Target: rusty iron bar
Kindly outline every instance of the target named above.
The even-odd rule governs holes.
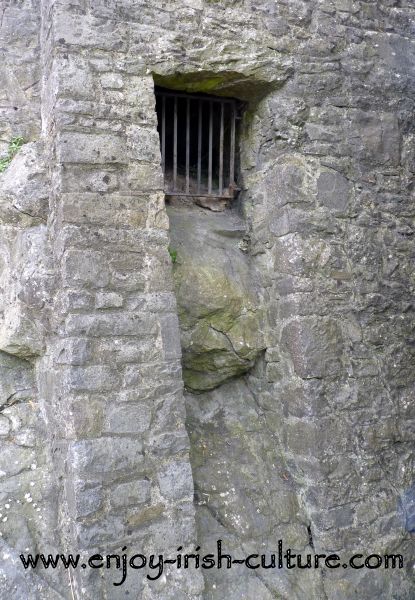
[[[177,108],[178,100],[176,96],[174,99],[174,119],[173,154],[173,191],[176,191],[177,175]]]
[[[213,104],[210,100],[209,105],[209,140],[208,163],[208,194],[212,194],[212,162],[213,140]]]
[[[186,107],[186,193],[189,193],[190,187],[190,98],[187,98]]]
[[[218,191],[220,197],[223,192],[223,161],[224,139],[224,104],[225,103],[221,102],[220,109],[220,129],[219,152],[219,176]]]
[[[198,152],[197,175],[197,192],[200,193],[201,183],[201,160],[202,138],[202,103],[199,98],[198,107]]]
[[[162,113],[161,136],[161,146],[162,164],[162,168],[163,176],[165,179],[165,150],[166,128],[166,98],[164,95],[162,98]]]
[[[230,186],[234,185],[235,181],[235,124],[236,120],[235,107],[233,104],[231,107],[231,128],[230,151],[230,158],[229,181]]]
[[[207,95],[204,97],[199,96],[195,94],[175,92],[169,92],[164,90],[162,91],[156,91],[156,94],[162,96],[162,95],[180,98],[193,98],[199,100],[208,100],[214,102],[223,102],[233,104],[236,102],[233,99],[224,97],[223,98],[212,96]]]
[[[217,198],[229,198],[233,196],[236,189],[235,184],[236,113],[236,105],[234,99],[219,98],[161,91],[156,91],[156,95],[161,98],[161,132],[160,130],[162,167],[165,184],[165,192],[169,195],[198,196]],[[171,130],[171,124],[167,110],[167,98],[173,99],[173,179],[171,183],[166,178],[166,168],[167,162],[166,155],[167,131]],[[207,180],[207,184],[202,184],[204,158],[202,154],[203,148],[203,130],[206,125],[208,133]],[[185,162],[185,187],[184,191],[177,189],[178,179],[178,161]],[[191,181],[190,166],[196,163],[197,158],[197,192],[190,192]],[[197,157],[191,147],[191,129],[195,129],[197,120]],[[218,190],[213,190],[213,164],[218,170]],[[178,137],[181,131],[185,132],[185,157]],[[179,102],[181,98],[186,99],[186,110],[179,108]],[[229,183],[224,172],[225,166],[229,162]],[[197,100],[196,110],[191,112],[191,100]],[[230,135],[225,143],[225,133],[230,127]],[[219,133],[216,125],[217,114],[219,119]],[[219,134],[219,141],[214,143],[214,139]],[[218,110],[214,112],[214,107],[219,103]],[[195,114],[194,123],[191,114]]]
[[[185,192],[181,192],[165,191],[166,196],[172,196],[195,197],[207,198],[224,199],[228,199],[228,200],[232,198],[232,196],[221,194],[223,195],[219,195],[214,193],[209,194],[205,192],[206,193],[199,193],[191,192],[187,193]]]

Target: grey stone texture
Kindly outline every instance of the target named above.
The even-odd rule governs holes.
[[[1,24],[0,35],[2,54],[2,62],[0,73],[0,157],[6,156],[9,139],[15,137],[21,137],[28,141],[33,141],[39,137],[41,129],[40,101],[41,87],[41,72],[39,34],[40,24],[40,0],[24,0],[17,2],[5,0],[1,7]]]
[[[173,269],[181,336],[183,379],[186,387],[195,391],[202,391],[214,388],[230,378],[238,376],[251,369],[258,355],[264,348],[259,276],[247,255],[242,250],[246,228],[243,220],[231,211],[219,214],[202,209],[195,205],[168,207],[171,234],[170,239],[171,246],[177,254]]]
[[[0,10],[0,42],[4,57],[0,70],[0,158],[6,155],[10,139],[21,135],[26,143],[0,178],[0,431],[1,595],[15,599],[96,598],[243,600],[282,598],[286,600],[413,599],[414,466],[413,215],[415,53],[413,4],[408,0],[280,0],[153,0],[26,0],[4,3]],[[241,194],[231,210],[214,216],[197,207],[194,218],[201,240],[209,240],[204,256],[181,225],[193,215],[177,207],[168,217],[165,206],[153,83],[177,89],[228,95],[247,102],[239,133]],[[149,582],[143,574],[131,573],[124,586],[113,587],[114,573],[99,571],[19,570],[19,552],[121,552],[124,545],[144,553],[174,553],[179,545],[208,552],[220,536],[227,550],[239,555],[274,549],[279,538],[294,549],[314,553],[402,553],[406,562],[403,570],[218,571],[170,570],[159,581]],[[250,300],[259,324],[253,353],[246,344],[256,326],[243,327],[236,369],[223,372],[203,363],[197,386],[189,379],[190,341],[203,319],[203,306],[215,302],[215,285],[205,289],[203,278],[185,282],[196,303],[182,302],[180,272],[210,268],[221,247],[230,252],[228,264],[217,260],[218,271],[240,284],[236,309],[218,335],[222,338]],[[238,220],[243,239],[223,234]],[[174,269],[167,248],[177,244],[179,260]],[[224,355],[229,359],[236,340],[229,338]]]

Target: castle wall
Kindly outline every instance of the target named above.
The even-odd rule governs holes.
[[[40,550],[47,540],[66,551],[120,551],[125,546],[144,553],[207,546],[220,536],[237,553],[273,548],[280,537],[298,551],[353,553],[401,551],[407,559],[407,570],[399,571],[284,572],[257,577],[256,573],[203,573],[174,570],[154,585],[136,572],[118,589],[113,588],[113,572],[79,571],[72,585],[78,597],[124,597],[126,590],[143,598],[200,598],[205,584],[205,598],[275,597],[303,599],[305,593],[332,599],[387,597],[411,598],[411,540],[413,501],[413,286],[411,264],[413,225],[413,112],[414,80],[413,10],[410,2],[271,1],[207,0],[160,2],[108,0],[43,3],[6,6],[3,15],[9,49],[3,74],[5,111],[0,130],[4,151],[12,135],[36,141],[37,190],[23,186],[19,195],[32,200],[15,216],[13,186],[0,174],[3,241],[3,297],[16,326],[1,338],[6,366],[16,373],[23,368],[36,392],[40,426],[30,425],[43,442],[29,451],[44,458],[46,479],[53,474],[53,492],[47,495],[47,480],[39,490],[53,524],[47,532],[34,528],[31,538]],[[155,108],[154,80],[169,87],[233,95],[248,102],[241,131],[241,193],[238,207],[246,223],[249,260],[260,276],[266,350],[250,374],[202,395],[187,394],[187,432],[180,359],[180,335],[169,247],[169,223],[165,209]],[[36,292],[27,293],[31,278],[19,276],[19,293],[10,295],[12,255],[17,248],[30,264],[38,264]],[[37,596],[55,593],[71,598],[67,581],[48,580]],[[9,166],[25,181],[24,160],[24,147]],[[5,529],[5,543],[21,552],[23,542]],[[24,48],[17,34],[22,23],[29,28]],[[23,530],[17,516],[10,519],[14,532]],[[28,88],[41,74],[41,111],[38,83]],[[4,477],[15,477],[6,464]],[[16,111],[13,95],[20,94]]]

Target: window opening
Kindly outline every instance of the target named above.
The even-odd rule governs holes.
[[[222,199],[235,197],[239,189],[236,184],[237,154],[237,122],[239,118],[240,103],[233,99],[197,94],[179,93],[156,87],[156,108],[158,120],[165,194],[176,196],[197,196]]]

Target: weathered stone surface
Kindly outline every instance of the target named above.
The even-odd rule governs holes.
[[[178,545],[210,547],[221,536],[229,550],[240,555],[274,547],[278,538],[302,552],[377,553],[403,552],[406,569],[289,571],[206,570],[206,600],[279,599],[413,598],[413,439],[414,429],[413,278],[414,74],[413,13],[411,2],[224,0],[155,1],[107,0],[63,2],[24,0],[1,7],[0,41],[3,55],[0,77],[0,159],[6,155],[10,139],[20,135],[27,142],[0,178],[0,301],[2,385],[5,391],[0,426],[2,448],[1,529],[5,541],[0,594],[12,598],[58,598],[139,597],[145,600],[200,599],[203,585],[199,571],[173,569],[153,584],[141,574],[116,590],[112,572],[76,572],[72,590],[59,572],[18,572],[17,554],[24,549],[110,548],[121,552],[125,544],[142,539],[146,550],[174,554]],[[199,225],[184,212],[170,220],[171,238],[191,239],[192,254],[173,268],[184,271],[203,257],[215,270],[203,271],[203,261],[185,276],[181,311],[184,376],[189,388],[207,392],[187,396],[197,510],[196,533],[182,391],[179,339],[155,110],[154,83],[177,89],[232,96],[246,101],[240,127],[239,200],[223,219],[240,212],[240,237],[230,238],[228,224],[213,232],[209,218]],[[205,314],[205,292],[217,301]]]
[[[204,390],[213,388],[230,378],[242,374],[252,367],[256,357],[263,347],[261,314],[257,275],[239,246],[245,233],[243,222],[234,214],[228,212],[213,214],[195,206],[187,208],[170,207],[168,211],[171,227],[171,246],[177,253],[177,259],[174,265],[174,277],[180,324],[183,355],[184,382],[187,387],[194,390]]]
[[[47,317],[50,304],[50,295],[53,283],[46,227],[42,225],[21,229],[16,226],[0,226],[3,235],[0,239],[0,350],[25,358],[41,354],[44,349]]]
[[[249,380],[237,379],[207,393],[186,396],[186,404],[188,413],[187,424],[190,436],[199,532],[210,551],[214,550],[217,539],[223,539],[224,552],[240,557],[257,552],[272,553],[275,549],[279,538],[293,549],[308,549],[307,522],[299,520],[300,510],[294,484],[285,465],[284,455],[272,426],[274,418],[279,419],[277,414],[264,412],[250,387]],[[284,597],[321,597],[322,587],[318,572],[310,571],[298,579],[293,571],[274,569],[262,572],[258,582],[255,572],[243,569],[230,572],[225,579],[220,572],[208,571],[205,575],[207,597],[219,600],[223,595],[224,586],[231,598],[243,597],[247,589],[253,598],[257,594],[263,598]]]
[[[20,136],[27,141],[32,141],[38,137],[41,131],[40,104],[41,75],[39,34],[40,20],[40,5],[38,0],[26,0],[20,4],[8,3],[3,6],[3,15],[0,36],[3,60],[0,72],[0,97],[1,101],[0,118],[0,153],[2,158],[7,152],[7,146],[12,137]]]
[[[101,135],[74,133],[64,133],[62,139],[59,144],[60,151],[59,160],[64,163],[104,163],[121,162],[126,159],[125,152],[122,141],[118,136],[109,134],[105,135]]]
[[[175,462],[167,465],[158,475],[158,479],[162,495],[169,499],[176,499],[194,495],[193,494],[192,472],[189,462]]]
[[[33,369],[29,362],[7,354],[0,352],[0,415],[1,419],[0,486],[0,508],[1,558],[0,595],[16,598],[26,597],[51,599],[60,596],[58,581],[60,576],[51,570],[41,575],[35,571],[22,581],[22,565],[18,556],[28,548],[35,548],[41,543],[47,545],[53,553],[60,544],[60,538],[56,533],[58,513],[58,495],[47,443],[47,426],[40,406]]]
[[[340,326],[333,320],[327,320],[319,322],[304,319],[300,321],[294,321],[287,324],[282,331],[283,345],[287,350],[293,363],[296,374],[305,379],[339,374],[341,370],[341,350],[342,340]]]
[[[0,540],[0,555],[2,559],[2,563],[0,569],[0,593],[11,600],[19,600],[23,597],[28,600],[37,600],[41,598],[45,600],[64,600],[67,596],[58,592],[54,585],[49,585],[42,577],[37,574],[36,570],[29,570],[25,572],[24,578],[22,578],[22,564],[18,552],[11,546]]]
[[[343,175],[335,171],[327,169],[322,170],[317,181],[318,199],[321,203],[335,214],[340,215],[346,212],[350,200],[351,190],[351,184]]]
[[[45,222],[47,217],[49,205],[49,188],[46,174],[45,149],[40,142],[25,143],[17,153],[4,173],[0,175],[0,224],[12,224],[27,227]]]
[[[114,507],[118,508],[128,506],[134,506],[150,500],[150,484],[149,480],[144,479],[120,484],[112,490],[111,497],[111,502]]]
[[[142,443],[136,440],[121,438],[99,438],[97,439],[81,441],[73,443],[70,448],[71,464],[75,471],[85,474],[93,475],[97,473],[113,473],[118,470],[126,471],[131,470],[142,464],[143,460],[142,451]]]

